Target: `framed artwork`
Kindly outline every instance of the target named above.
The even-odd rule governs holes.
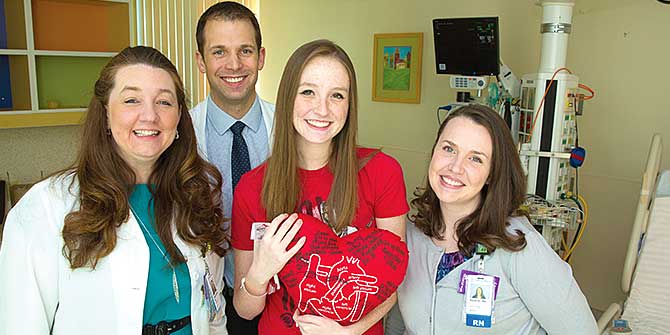
[[[374,34],[374,43],[372,101],[411,103],[420,103],[421,93],[421,85],[423,33],[399,33],[395,34]]]

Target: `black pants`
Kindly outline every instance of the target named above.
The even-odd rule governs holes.
[[[260,314],[252,320],[247,320],[239,316],[234,307],[233,302],[233,289],[227,286],[226,286],[223,293],[226,301],[225,312],[227,319],[227,323],[226,327],[230,335],[258,335],[258,325],[261,315]]]

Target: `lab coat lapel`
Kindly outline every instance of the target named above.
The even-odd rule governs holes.
[[[143,309],[147,283],[149,263],[149,249],[139,225],[134,216],[130,212],[128,221],[122,224],[117,231],[117,243],[115,249],[109,256],[109,267],[111,272],[114,300],[118,303],[114,304],[120,322],[128,325],[128,332],[122,331],[118,333],[131,333],[143,324]],[[118,330],[123,330],[124,326],[120,324]]]

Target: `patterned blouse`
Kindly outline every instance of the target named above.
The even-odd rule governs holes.
[[[440,261],[438,265],[437,273],[435,283],[437,283],[455,268],[461,264],[469,259],[469,258],[465,256],[459,251],[454,251],[456,252],[444,253],[442,256]]]

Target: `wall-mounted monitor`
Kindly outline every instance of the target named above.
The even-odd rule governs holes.
[[[476,18],[453,18],[433,19],[436,70],[438,74],[449,74],[478,76],[499,74],[499,40],[498,17],[480,17]]]

